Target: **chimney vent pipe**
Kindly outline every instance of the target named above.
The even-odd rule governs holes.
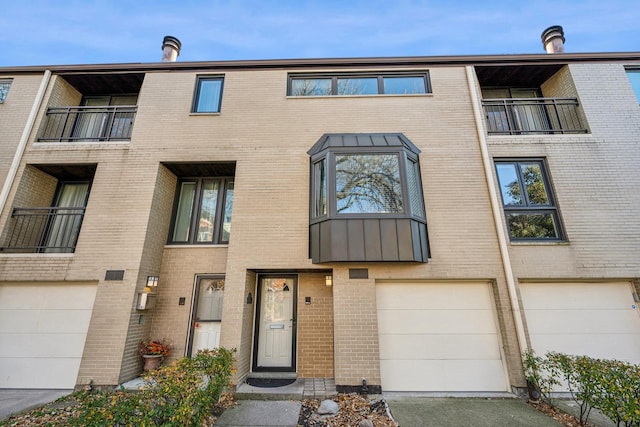
[[[541,37],[543,45],[547,53],[564,53],[564,43],[565,41],[563,29],[561,26],[556,25],[548,28],[542,32]]]
[[[181,42],[176,38],[172,36],[165,36],[163,40],[162,49],[163,52],[162,57],[162,62],[175,62],[180,52],[181,46]]]

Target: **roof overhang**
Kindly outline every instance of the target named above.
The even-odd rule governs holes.
[[[210,70],[277,69],[349,68],[360,67],[414,67],[508,65],[545,64],[563,64],[585,62],[619,62],[640,61],[640,52],[620,52],[616,53],[578,53],[540,54],[484,55],[432,56],[340,58],[325,58],[245,60],[179,62],[91,64],[0,67],[0,74],[41,73],[47,70],[57,74],[85,72],[148,72]]]

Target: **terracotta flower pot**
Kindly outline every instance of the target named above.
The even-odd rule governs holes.
[[[160,355],[142,355],[144,362],[144,368],[143,366],[144,371],[148,371],[158,369],[161,365],[164,359],[164,356]]]

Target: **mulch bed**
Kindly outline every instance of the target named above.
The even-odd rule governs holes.
[[[331,399],[339,404],[339,413],[333,416],[319,416],[316,411],[320,405],[321,401],[316,399],[309,399],[303,400],[298,422],[298,427],[333,427],[346,426],[357,427],[361,421],[367,419],[371,421],[375,427],[398,427],[397,423],[388,417],[386,401],[381,399],[375,400],[369,400],[367,397],[355,394],[341,394]]]
[[[550,405],[543,401],[536,403],[529,401],[528,402],[529,405],[551,417],[560,423],[567,427],[581,427],[581,424],[579,423],[579,419],[572,415],[566,413],[560,410],[555,407]],[[586,423],[583,427],[596,427],[589,423]]]

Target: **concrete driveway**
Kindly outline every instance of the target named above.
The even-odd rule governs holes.
[[[400,426],[453,427],[557,427],[563,426],[546,415],[536,410],[520,399],[498,398],[437,398],[384,396],[393,416]]]
[[[74,390],[52,390],[48,389],[44,390],[38,389],[0,389],[0,421],[4,420],[14,414],[20,413],[28,410],[54,401],[63,396],[70,394]]]

